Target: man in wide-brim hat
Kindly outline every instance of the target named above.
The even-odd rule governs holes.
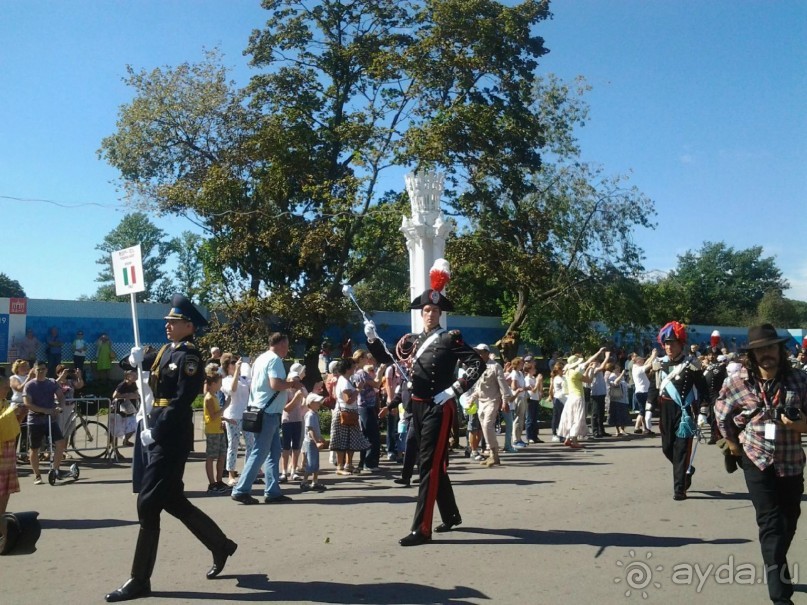
[[[794,590],[787,562],[787,552],[795,534],[804,486],[803,480],[805,457],[801,444],[801,434],[807,432],[805,417],[807,401],[807,373],[788,364],[785,342],[789,339],[779,335],[773,325],[767,323],[749,328],[747,350],[747,376],[743,373],[729,374],[715,406],[716,420],[731,453],[741,465],[750,497],[755,509],[769,595],[772,603],[791,603]]]

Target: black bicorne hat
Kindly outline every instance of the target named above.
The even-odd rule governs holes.
[[[425,291],[411,302],[410,309],[421,309],[428,305],[434,305],[439,307],[443,311],[453,311],[453,303],[442,294],[442,291],[448,283],[450,276],[450,271],[448,262],[443,259],[436,259],[430,271],[430,283],[431,287]]]

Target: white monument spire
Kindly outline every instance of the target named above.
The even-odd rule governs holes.
[[[426,289],[430,287],[429,272],[435,260],[444,257],[446,238],[452,227],[451,221],[445,219],[440,208],[440,199],[444,189],[444,175],[433,171],[428,172],[410,173],[405,176],[406,189],[410,199],[411,209],[411,217],[403,217],[401,229],[405,236],[409,254],[410,276],[410,301],[418,296]],[[416,333],[422,331],[422,322],[419,310],[411,310],[412,331]],[[441,325],[446,326],[445,313],[441,318]]]

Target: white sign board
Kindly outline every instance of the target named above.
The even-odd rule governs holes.
[[[140,243],[138,245],[118,251],[112,253],[113,272],[115,281],[116,294],[120,296],[144,291],[145,287],[142,264],[141,250]]]

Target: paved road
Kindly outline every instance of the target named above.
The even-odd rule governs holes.
[[[690,500],[673,502],[671,472],[657,440],[639,438],[624,442],[613,440],[591,444],[583,451],[571,451],[558,444],[540,444],[504,458],[505,466],[489,470],[458,456],[452,458],[452,477],[465,524],[421,547],[403,548],[396,543],[408,530],[414,508],[415,489],[393,487],[394,466],[384,462],[383,473],[337,480],[329,470],[324,479],[331,487],[325,494],[301,493],[291,484],[285,490],[295,501],[284,505],[240,506],[225,497],[207,497],[202,457],[194,455],[186,470],[186,486],[194,502],[213,517],[240,546],[221,577],[213,582],[204,578],[211,556],[180,523],[166,514],[153,584],[155,603],[235,602],[428,604],[433,603],[671,603],[703,597],[737,605],[767,603],[766,586],[759,584],[761,564],[752,508],[740,473],[727,476],[715,446],[701,446]],[[34,486],[30,476],[22,476],[22,492],[12,497],[10,511],[38,510],[44,531],[35,553],[1,558],[3,603],[96,603],[128,577],[137,529],[134,497],[130,492],[127,465],[84,465],[78,484]],[[798,535],[791,549],[791,563],[805,563],[799,575],[807,578],[807,545]],[[807,603],[802,586],[795,602]]]

